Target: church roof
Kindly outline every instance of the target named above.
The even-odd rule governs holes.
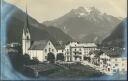
[[[34,41],[31,46],[30,49],[31,50],[43,50],[46,46],[48,42],[49,41],[51,40],[41,40],[39,41]],[[58,42],[52,41],[51,41],[53,45],[56,49],[57,50],[63,50],[65,48],[64,45],[59,44]]]
[[[48,42],[48,40],[41,40],[39,41],[34,41],[31,47],[30,46],[30,50],[43,50],[47,44]]]

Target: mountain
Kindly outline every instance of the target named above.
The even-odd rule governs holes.
[[[103,46],[110,46],[123,47],[125,42],[125,36],[126,38],[125,33],[127,33],[127,29],[126,26],[127,28],[126,22],[127,24],[127,19],[124,19],[121,23],[120,22],[115,30],[113,30],[113,31],[107,38],[103,40],[103,43],[102,41]]]
[[[80,7],[76,9],[73,9],[69,12],[63,16],[51,21],[45,21],[42,23],[48,26],[53,26],[57,27],[61,29],[66,33],[70,35],[73,39],[78,40],[84,42],[91,41],[95,41],[96,38],[98,42],[102,40],[110,34],[116,27],[121,21],[122,17],[121,19],[116,17],[114,17],[105,13],[100,12],[99,10],[94,7],[87,8],[81,7]],[[91,36],[93,33],[93,39]],[[99,37],[101,38],[98,38]],[[88,40],[89,39],[91,40]]]
[[[47,40],[45,39],[56,41],[61,41],[65,42],[72,41],[72,38],[66,34],[60,29],[55,27],[48,27],[42,24],[38,23],[35,19],[28,15],[28,19],[29,23],[30,32],[32,39],[32,41],[39,40],[43,40],[43,39]],[[10,10],[13,11],[14,9],[14,11],[10,18],[9,17],[9,21],[7,23],[7,42],[9,43],[13,42],[17,42],[21,43],[22,39],[22,33],[24,25],[26,21],[26,13],[21,10],[15,6],[5,2],[3,2],[3,5],[8,5]]]

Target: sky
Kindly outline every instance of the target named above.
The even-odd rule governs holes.
[[[15,5],[23,10],[25,10],[26,4],[27,2],[28,10],[28,14],[34,18],[38,21],[41,22],[55,19],[62,16],[70,11],[70,10],[75,9],[81,6],[86,7],[92,7],[92,6],[98,9],[103,13],[106,13],[113,16],[118,17],[123,17],[123,18],[127,17],[127,0],[4,0],[10,3]]]

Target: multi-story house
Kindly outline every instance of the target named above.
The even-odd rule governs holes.
[[[66,61],[71,61],[76,62],[83,61],[85,56],[88,56],[89,58],[89,52],[97,49],[97,46],[93,43],[82,43],[74,42],[70,42],[69,44],[65,46],[65,55]]]

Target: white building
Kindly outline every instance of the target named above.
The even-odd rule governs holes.
[[[96,50],[97,48],[97,46],[93,43],[82,43],[74,42],[70,42],[69,44],[65,46],[65,57],[67,62],[73,61],[74,62],[78,62],[83,61],[85,56],[89,56],[89,52],[92,50]]]
[[[21,44],[14,42],[6,45],[8,46],[6,47],[10,47],[15,48],[16,47],[21,46]]]

